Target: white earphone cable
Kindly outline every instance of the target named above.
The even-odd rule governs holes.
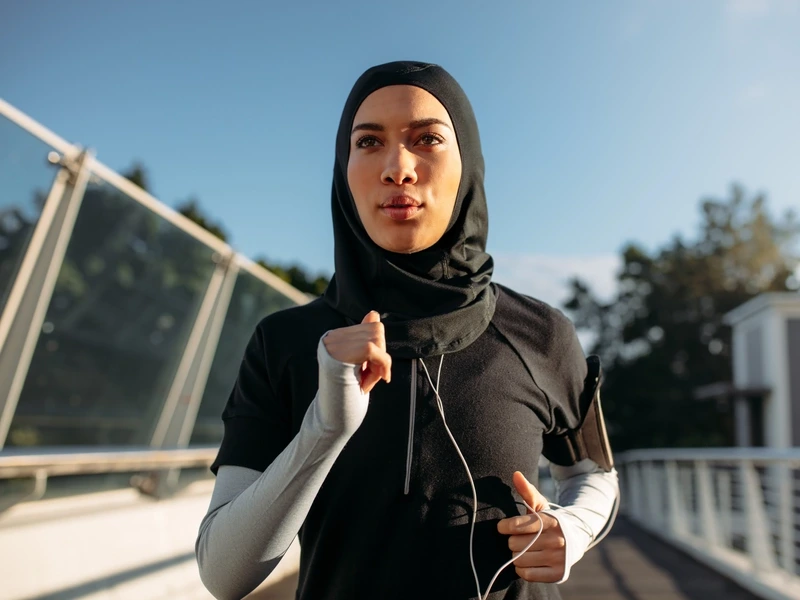
[[[437,375],[437,381],[434,385],[424,360],[419,358],[430,385],[435,395],[439,411],[446,431],[458,454],[466,471],[473,494],[473,511],[470,530],[470,561],[476,585],[478,598],[482,600],[486,600],[495,581],[502,571],[511,564],[520,556],[526,552],[535,544],[542,532],[544,524],[540,515],[523,499],[523,504],[538,518],[540,525],[539,530],[529,544],[498,569],[488,586],[485,595],[481,593],[480,584],[474,562],[473,547],[474,528],[477,517],[477,493],[472,475],[465,459],[454,437],[447,424],[439,391],[440,380],[444,355],[442,354]]]

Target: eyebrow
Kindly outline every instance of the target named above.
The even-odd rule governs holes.
[[[444,126],[451,130],[450,125],[443,121],[437,118],[426,118],[424,119],[416,120],[409,123],[409,129],[416,129],[430,126],[436,124]],[[357,131],[385,131],[385,127],[383,125],[376,123],[361,123],[354,126],[351,132],[351,135]]]

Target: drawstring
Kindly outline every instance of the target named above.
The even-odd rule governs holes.
[[[495,581],[501,572],[520,556],[529,550],[536,542],[542,533],[544,525],[542,518],[523,498],[523,504],[538,518],[540,525],[539,530],[530,543],[516,555],[512,554],[512,558],[500,567],[490,582],[485,595],[481,593],[480,585],[474,561],[473,546],[474,529],[477,516],[477,493],[471,473],[465,459],[446,422],[442,401],[438,390],[440,381],[444,355],[442,354],[437,376],[437,383],[434,385],[429,372],[422,358],[420,360],[430,385],[434,392],[441,417],[446,431],[458,454],[467,473],[473,494],[473,512],[470,530],[470,561],[478,594],[478,600],[486,600]]]

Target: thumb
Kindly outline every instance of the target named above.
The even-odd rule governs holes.
[[[365,362],[362,364],[361,383],[362,392],[368,393],[380,379],[384,379],[388,384],[391,374],[391,362],[385,352],[385,340],[382,335],[378,343],[387,360],[379,360],[371,362]],[[372,310],[365,315],[361,324],[380,323],[380,315],[376,310]]]
[[[372,310],[366,314],[362,321],[362,324],[367,323],[375,323],[380,322],[380,314],[376,311]]]
[[[534,485],[529,482],[521,472],[517,471],[513,475],[513,482],[516,489],[525,502],[533,508],[537,512],[548,507],[548,504],[544,496],[538,491]],[[527,513],[531,513],[530,508]]]

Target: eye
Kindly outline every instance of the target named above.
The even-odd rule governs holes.
[[[421,145],[429,146],[441,144],[445,141],[443,137],[439,135],[434,133],[429,132],[420,136],[419,141],[423,144]]]
[[[355,148],[365,148],[372,147],[376,146],[380,144],[379,140],[375,137],[370,135],[366,135],[358,139],[355,143]]]

